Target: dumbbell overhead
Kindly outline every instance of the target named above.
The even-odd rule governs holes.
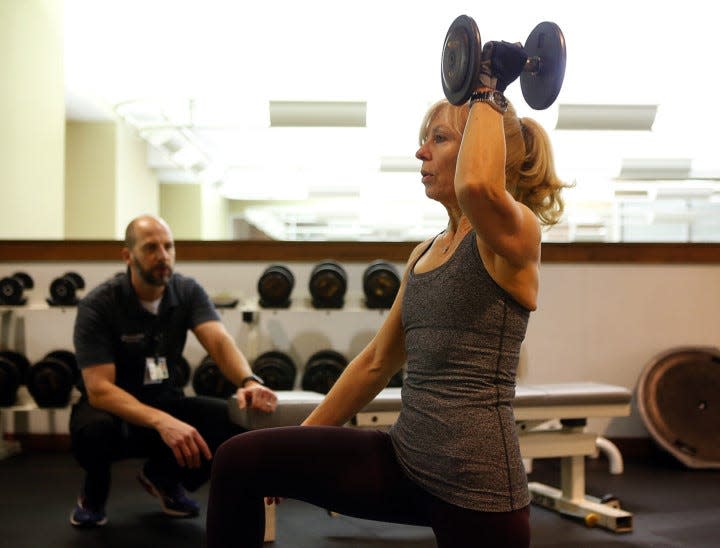
[[[564,36],[556,23],[546,21],[539,24],[532,30],[523,47],[528,58],[520,77],[521,89],[525,100],[532,109],[541,110],[548,108],[557,98],[563,83],[566,63],[566,48]],[[454,20],[447,32],[443,47],[441,67],[441,75],[443,90],[449,102],[455,105],[463,105],[480,85],[480,70],[482,49],[480,35],[477,25],[473,19],[466,15],[461,15]]]

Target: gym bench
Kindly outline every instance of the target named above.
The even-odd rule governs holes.
[[[533,458],[561,458],[561,484],[559,489],[538,482],[529,482],[529,488],[534,503],[582,521],[589,527],[600,526],[615,532],[628,532],[632,530],[632,515],[620,508],[616,498],[605,500],[585,494],[585,457],[597,455],[598,450],[605,451],[610,461],[610,468],[613,473],[622,473],[622,456],[612,443],[596,434],[584,431],[588,418],[629,416],[632,393],[624,387],[591,382],[550,384],[518,384],[513,404],[522,455],[527,467]],[[274,414],[238,408],[234,395],[227,401],[231,420],[249,430],[282,426],[299,425],[324,398],[322,394],[305,391],[277,391],[278,405]],[[354,417],[348,427],[387,427],[393,424],[400,411],[400,388],[387,388]],[[274,515],[270,506],[266,531],[266,540],[274,539]]]

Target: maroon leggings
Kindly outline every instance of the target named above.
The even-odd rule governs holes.
[[[359,518],[432,527],[440,548],[484,546],[522,548],[530,546],[529,507],[510,512],[480,512],[449,504],[426,492],[408,479],[398,463],[388,434],[384,432],[343,427],[307,426],[274,428],[252,431],[233,437],[218,448],[213,460],[207,519],[207,548],[258,548],[262,546],[265,526],[263,496],[272,496],[297,499],[338,513]]]

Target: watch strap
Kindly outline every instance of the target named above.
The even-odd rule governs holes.
[[[240,384],[240,388],[244,388],[247,383],[251,381],[253,381],[261,385],[265,384],[262,378],[257,375],[253,373],[253,374],[249,375],[242,379]]]
[[[484,91],[475,91],[470,97],[470,103],[481,102],[486,103],[499,113],[503,114],[507,111],[508,105],[508,101],[502,93],[496,90],[490,91],[489,89]]]

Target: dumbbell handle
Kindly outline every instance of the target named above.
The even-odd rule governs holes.
[[[526,72],[535,75],[539,74],[542,69],[542,59],[537,56],[528,57],[528,58],[524,67],[523,68],[523,72]]]

